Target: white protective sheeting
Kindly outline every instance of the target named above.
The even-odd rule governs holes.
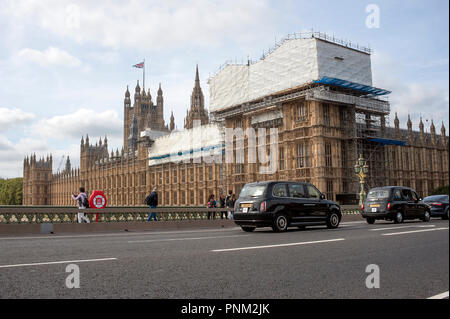
[[[199,159],[203,156],[221,156],[224,149],[224,135],[223,130],[218,124],[209,124],[206,125],[195,127],[191,129],[172,133],[168,135],[155,139],[153,144],[149,147],[149,166],[172,162],[187,161],[191,159]]]
[[[162,136],[168,135],[170,132],[165,131],[161,131],[153,130],[148,128],[143,131],[142,131],[140,135],[141,137],[146,136],[153,140]]]
[[[320,40],[316,41],[318,60],[319,72],[319,76],[318,80],[323,77],[327,77],[336,78],[352,82],[369,86],[372,86],[371,62],[369,54],[335,44]]]
[[[259,98],[274,93],[318,80],[325,76],[349,81],[371,86],[372,82],[370,55],[366,53],[322,40],[314,38],[307,39],[287,39],[283,44],[262,60],[250,65],[228,65],[216,75],[210,79],[210,111],[213,112]]]
[[[277,119],[281,119],[283,118],[283,114],[282,110],[275,110],[277,111],[268,112],[253,116],[251,119],[251,123],[252,125],[262,123],[269,121],[272,121]]]

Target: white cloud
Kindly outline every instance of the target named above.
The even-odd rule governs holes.
[[[111,111],[97,112],[93,110],[82,108],[73,113],[65,115],[55,116],[51,118],[41,120],[33,126],[33,129],[43,137],[48,138],[62,139],[69,138],[74,138],[81,139],[81,136],[88,134],[92,136],[103,136],[105,135],[117,137],[122,136],[123,124],[116,111]]]
[[[27,23],[66,38],[70,38],[80,43],[88,42],[101,44],[106,47],[118,48],[123,46],[145,48],[145,49],[174,47],[183,48],[189,45],[217,46],[228,40],[243,42],[250,40],[263,39],[264,31],[272,32],[275,16],[267,0],[240,0],[218,1],[197,0],[143,1],[132,1],[125,3],[121,1],[104,1],[100,2],[86,1],[77,1],[75,5],[71,0],[11,1],[5,2],[3,11],[14,18],[14,23]]]
[[[0,132],[5,131],[15,126],[22,125],[28,123],[35,118],[34,114],[25,112],[17,108],[13,109],[5,108],[0,107]]]
[[[405,71],[411,71],[411,66],[388,55],[379,52],[374,55],[372,60],[373,66],[373,70],[374,86],[383,88],[392,91],[389,97],[391,108],[391,125],[393,125],[394,114],[398,113],[401,127],[406,128],[408,115],[410,115],[413,125],[413,130],[418,130],[421,115],[427,130],[433,119],[440,134],[440,123],[444,121],[444,125],[448,128],[449,124],[449,91],[448,86],[444,88],[441,82],[432,83],[426,82],[408,81],[402,80]]]
[[[48,47],[45,51],[41,51],[33,49],[27,48],[21,50],[17,53],[18,58],[34,63],[38,63],[42,66],[53,65],[60,65],[70,67],[77,67],[81,65],[81,61],[77,58],[71,55],[67,52],[58,48],[54,47]]]
[[[0,135],[0,178],[10,178],[22,176],[23,172],[23,160],[27,155],[31,155],[31,152],[36,153],[37,158],[50,154],[48,145],[46,141],[41,139],[22,138],[17,143],[13,143],[4,136]]]

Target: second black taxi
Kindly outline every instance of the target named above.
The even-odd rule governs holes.
[[[423,201],[414,190],[408,187],[398,186],[388,186],[370,189],[365,202],[361,207],[362,213],[362,217],[366,219],[367,223],[372,224],[377,220],[387,220],[394,221],[394,223],[401,223],[405,220],[420,219],[426,222],[430,221],[431,214],[429,206],[424,203]]]

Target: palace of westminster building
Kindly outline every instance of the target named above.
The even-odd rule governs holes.
[[[93,143],[87,135],[80,140],[80,168],[72,168],[68,157],[64,171],[53,173],[53,157],[37,158],[34,154],[25,158],[23,164],[23,205],[53,205],[62,206],[75,205],[70,195],[83,185],[88,193],[101,189],[107,197],[109,206],[142,206],[144,198],[157,186],[160,206],[205,206],[211,193],[217,197],[231,190],[238,195],[245,183],[268,180],[286,180],[311,182],[329,198],[344,204],[356,202],[356,195],[359,191],[359,180],[354,171],[354,165],[360,154],[366,159],[369,171],[366,183],[367,188],[385,185],[401,185],[413,188],[423,197],[438,187],[449,183],[449,142],[443,122],[438,135],[433,121],[426,132],[421,118],[418,132],[412,129],[412,121],[408,119],[407,128],[402,130],[396,113],[393,127],[388,126],[390,110],[389,102],[381,96],[391,92],[371,87],[371,74],[364,79],[357,78],[361,72],[347,72],[370,60],[370,53],[361,49],[349,47],[322,37],[314,36],[289,39],[261,61],[237,65],[227,65],[209,81],[211,104],[209,113],[205,107],[197,66],[190,106],[184,121],[184,130],[176,130],[172,112],[169,125],[165,124],[163,91],[160,84],[155,104],[150,93],[136,84],[133,99],[127,87],[124,100],[124,133],[122,150],[109,151],[107,137]],[[234,137],[244,139],[244,163],[235,163],[194,161],[195,155],[188,161],[172,161],[169,155],[194,154],[199,150],[215,148],[220,154],[224,154],[224,128],[255,128],[278,128],[278,169],[272,174],[260,174],[258,164],[247,161],[249,143],[247,135]],[[317,50],[317,60],[306,67],[303,61],[291,60],[290,50],[313,50]],[[284,86],[283,81],[296,63],[313,74],[312,80],[296,81],[289,74],[289,83]],[[201,132],[202,136],[193,146],[186,142],[195,132]],[[235,100],[227,100],[231,95],[240,97]],[[345,68],[339,69],[342,63],[349,63]],[[270,81],[280,73],[276,83]],[[311,65],[317,65],[317,71],[311,69]],[[243,88],[248,92],[237,92]]]

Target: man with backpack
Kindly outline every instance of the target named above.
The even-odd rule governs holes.
[[[84,186],[79,188],[80,193],[76,196],[73,193],[72,196],[73,200],[77,200],[78,202],[78,206],[79,210],[83,210],[84,209],[89,208],[89,201],[85,192]],[[88,223],[90,223],[90,220],[85,216],[84,212],[80,212],[77,214],[78,219],[78,223],[82,223],[82,220],[84,220]]]
[[[156,208],[158,204],[158,196],[157,189],[155,186],[152,193],[146,197],[145,201],[146,205],[147,205],[152,209]],[[151,221],[153,217],[155,222],[156,220],[157,222],[156,213],[151,211],[148,217],[147,221]]]

